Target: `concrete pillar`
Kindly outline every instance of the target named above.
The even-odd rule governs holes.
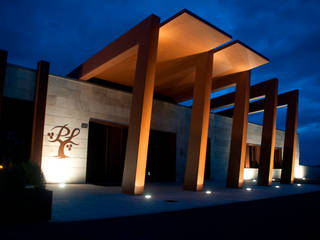
[[[194,93],[192,111],[189,134],[186,166],[184,184],[184,189],[197,191],[202,190],[203,186],[205,165],[209,123],[210,103],[210,99],[212,84],[212,75],[213,55],[212,51],[199,56],[199,61],[196,68],[196,77],[194,87]]]
[[[258,185],[268,186],[272,184],[272,177],[274,161],[274,147],[275,143],[276,121],[276,114],[278,98],[278,79],[274,79],[270,81],[265,90],[264,111],[263,125],[262,134],[261,144],[260,161],[258,175]]]
[[[292,91],[287,99],[287,110],[286,121],[285,136],[284,145],[283,164],[280,182],[284,184],[290,184],[294,182],[294,174],[295,156],[296,142],[296,138],[298,111],[298,99],[299,93],[297,89],[296,91]]]
[[[243,176],[245,159],[246,151],[247,131],[248,119],[249,101],[250,89],[250,70],[242,74],[237,81],[236,85],[235,102],[232,129],[231,138],[230,153],[228,166],[227,181],[227,187],[236,188],[242,187],[243,183]]]
[[[123,177],[122,184],[122,192],[129,194],[142,194],[144,190],[146,165],[148,146],[150,127],[152,107],[154,87],[156,61],[157,55],[159,29],[160,25],[160,19],[154,15],[150,20],[148,27],[145,32],[145,37],[139,42],[139,46],[133,92],[127,143]]]
[[[49,63],[45,61],[40,61],[38,64],[36,79],[34,103],[33,125],[32,132],[32,140],[31,145],[30,160],[36,163],[41,167],[42,157],[42,150],[44,126],[45,116],[46,103],[48,83],[49,67]]]

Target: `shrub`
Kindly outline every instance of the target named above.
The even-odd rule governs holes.
[[[45,182],[44,177],[40,168],[37,164],[30,161],[26,162],[12,164],[0,171],[0,191],[16,191],[23,190],[27,186],[31,186],[38,189],[45,189]]]

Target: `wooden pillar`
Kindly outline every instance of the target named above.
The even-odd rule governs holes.
[[[268,82],[270,83],[266,88],[265,94],[264,109],[264,113],[262,135],[261,144],[260,161],[258,175],[258,185],[267,186],[272,185],[272,177],[274,161],[274,147],[275,143],[276,121],[276,114],[278,95],[278,79],[274,79]]]
[[[284,144],[283,165],[282,169],[280,182],[284,184],[289,184],[293,183],[294,179],[295,154],[296,146],[296,134],[297,128],[298,106],[298,98],[299,94],[298,90],[290,92],[290,96],[288,99],[286,122],[285,137]]]
[[[142,194],[144,190],[146,165],[148,146],[150,127],[152,107],[154,87],[155,70],[158,44],[158,40],[160,21],[159,17],[153,16],[149,26],[146,30],[146,37],[139,42],[139,46],[133,91],[127,142],[124,169],[122,183],[122,192],[129,194]]]
[[[246,151],[247,131],[248,119],[249,99],[250,89],[250,71],[243,72],[243,73],[237,81],[236,86],[235,103],[232,128],[230,149],[230,153],[228,166],[227,183],[227,187],[236,188],[242,187],[243,183],[243,176],[245,159]]]
[[[7,62],[7,55],[8,53],[6,51],[0,50],[0,121],[1,123],[2,115],[2,111],[3,97],[4,91],[5,77]],[[2,126],[1,127],[2,129]]]
[[[31,145],[30,160],[36,163],[41,167],[42,155],[43,134],[44,130],[45,112],[46,107],[47,89],[48,85],[49,63],[45,61],[40,61],[38,64],[36,79],[34,103],[33,125],[32,132],[32,140]]]
[[[199,55],[199,61],[196,68],[196,76],[194,88],[194,93],[192,111],[189,134],[186,166],[184,182],[184,190],[191,190],[195,191],[202,190],[203,186],[205,165],[209,123],[210,105],[210,99],[212,84],[212,75],[213,55],[212,51]]]

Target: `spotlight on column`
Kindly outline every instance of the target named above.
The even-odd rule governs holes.
[[[146,194],[144,197],[147,199],[151,199],[152,198],[151,194]]]
[[[205,193],[209,195],[212,194],[212,191],[208,190],[206,190]]]

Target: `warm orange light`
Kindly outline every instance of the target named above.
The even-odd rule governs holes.
[[[4,168],[3,165],[0,165],[0,170],[2,170]]]

